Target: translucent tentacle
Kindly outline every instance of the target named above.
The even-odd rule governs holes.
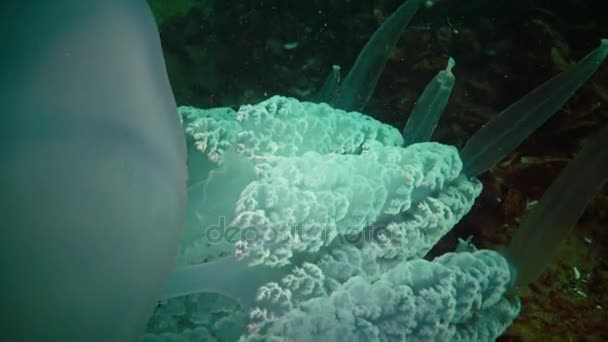
[[[560,244],[574,227],[577,221],[582,214],[587,204],[608,179],[608,148],[608,125],[592,138],[574,160],[569,163],[556,180],[545,193],[538,205],[523,222],[518,229],[510,244],[504,253],[516,270],[516,285],[525,285],[535,280],[543,271],[552,258]]]
[[[470,138],[461,152],[461,157],[464,164],[464,173],[471,177],[478,175],[503,158],[509,153],[549,118],[586,82],[602,63],[608,54],[608,39],[603,39],[599,47],[590,53],[570,69],[556,76],[543,84],[507,108],[495,118],[485,125]]]
[[[446,69],[439,72],[426,87],[413,109],[403,131],[404,143],[404,147],[414,143],[429,141],[438,122],[448,102],[456,79],[451,71],[456,62],[450,57]]]
[[[420,7],[427,3],[423,0],[408,0],[399,7],[375,32],[362,50],[338,91],[333,101],[333,107],[349,111],[359,111],[364,108],[374,90],[381,73],[386,63],[390,53],[396,44],[402,31],[406,27]]]
[[[336,65],[333,65],[331,70],[324,83],[322,87],[314,97],[313,96],[312,102],[323,103],[330,103],[336,92],[339,86],[341,74],[340,73],[340,66]]]

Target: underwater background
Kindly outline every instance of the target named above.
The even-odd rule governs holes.
[[[598,1],[568,0],[472,1],[442,0],[433,7],[419,12],[402,35],[364,112],[378,120],[400,128],[428,81],[445,66],[449,55],[459,62],[454,69],[457,80],[451,99],[433,137],[434,141],[461,147],[480,126],[516,100],[584,56],[608,33],[608,23]],[[274,0],[174,0],[148,0],[158,23],[167,68],[177,104],[205,108],[226,106],[237,108],[240,104],[257,103],[275,94],[307,99],[321,87],[332,65],[340,65],[343,76],[350,69],[359,51],[379,25],[401,4],[403,0],[320,0],[298,1]],[[473,244],[481,248],[494,248],[507,244],[519,221],[592,134],[608,121],[608,64],[604,63],[592,79],[553,117],[504,160],[482,175],[483,191],[472,210],[434,249],[433,256],[453,250],[458,238],[470,236]],[[518,293],[522,301],[522,313],[498,341],[608,341],[608,188],[591,201],[574,232],[560,248],[558,256],[539,281]]]

